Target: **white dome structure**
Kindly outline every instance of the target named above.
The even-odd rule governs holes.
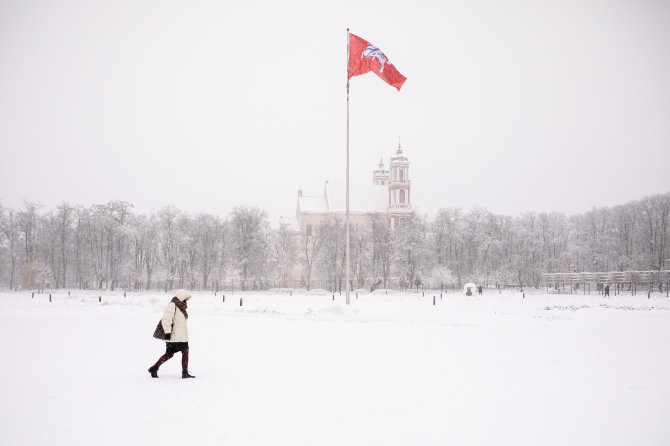
[[[476,285],[473,283],[466,283],[463,290],[465,294],[465,295],[469,296],[475,294],[477,291],[477,285]]]

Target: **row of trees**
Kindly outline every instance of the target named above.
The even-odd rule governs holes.
[[[61,287],[148,289],[159,287],[207,287],[224,277],[227,270],[234,269],[240,279],[262,279],[273,270],[271,252],[274,234],[271,230],[264,212],[255,208],[236,208],[226,220],[204,213],[193,217],[173,207],[167,207],[150,216],[132,213],[132,205],[126,202],[115,201],[86,208],[63,203],[55,209],[40,213],[37,205],[27,202],[20,211],[0,208],[0,279],[11,288]]]
[[[206,214],[190,215],[170,206],[148,216],[135,213],[130,203],[115,201],[86,208],[63,203],[55,209],[42,211],[35,203],[27,203],[19,210],[0,207],[0,282],[11,288],[67,287],[143,289],[185,287],[196,289],[221,289],[236,283],[243,288],[298,287],[340,290],[344,287],[344,223],[333,216],[309,234],[293,232],[289,227],[271,228],[265,211],[252,207],[237,207],[225,218]],[[559,213],[528,213],[518,216],[496,215],[478,206],[467,212],[457,208],[442,209],[433,217],[414,214],[395,230],[389,230],[384,217],[370,216],[366,224],[351,227],[351,267],[352,287],[458,287],[469,281],[491,286],[523,285],[540,286],[543,272],[658,270],[669,267],[670,193],[654,196],[611,208],[596,208],[583,214],[569,216]]]

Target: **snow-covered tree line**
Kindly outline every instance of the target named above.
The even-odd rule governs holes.
[[[55,209],[40,212],[39,206],[27,202],[21,210],[14,210],[0,207],[0,281],[12,288],[36,289],[41,287],[60,288],[67,287],[105,289],[141,289],[187,287],[192,289],[223,287],[226,279],[233,285],[236,278],[239,286],[261,286],[275,268],[276,261],[272,251],[275,235],[271,230],[265,212],[256,208],[238,207],[225,219],[206,214],[190,215],[172,207],[167,207],[149,216],[133,213],[131,203],[114,201],[86,208],[63,203]]]
[[[432,218],[416,214],[403,221],[400,228],[390,232],[383,221],[371,219],[366,225],[353,227],[351,233],[351,265],[352,287],[398,286],[406,288],[423,286],[437,288],[461,287],[466,281],[491,286],[541,286],[542,273],[561,272],[648,270],[670,269],[670,194],[662,194],[614,207],[595,208],[586,213],[569,216],[559,213],[541,213],[531,212],[518,216],[497,215],[477,206],[468,212],[456,208],[443,208]],[[344,236],[341,222],[333,219],[315,230],[312,236],[301,235],[299,242],[303,267],[302,282],[309,287],[313,283],[324,288],[322,278],[327,278],[327,288],[343,289],[344,261]]]
[[[265,211],[252,207],[237,207],[225,218],[206,214],[190,215],[170,206],[150,215],[135,214],[130,203],[116,201],[85,208],[64,203],[51,211],[28,202],[19,210],[0,207],[0,282],[12,288],[64,288],[145,289],[185,287],[195,289],[294,287],[344,290],[345,270],[345,239],[343,221],[334,217],[312,230],[311,234],[291,232],[288,228],[272,229]],[[457,208],[440,209],[433,217],[415,214],[395,230],[389,230],[384,218],[371,216],[365,224],[351,225],[351,288],[402,287],[459,287],[468,281],[491,286],[540,286],[543,272],[657,270],[670,267],[670,196],[669,192],[614,207],[595,208],[586,213],[569,216],[559,213],[528,213],[518,216],[497,215],[477,206],[468,212]]]
[[[541,283],[542,273],[562,272],[648,270],[670,269],[670,192],[614,207],[595,208],[586,213],[569,216],[559,213],[541,213],[531,212],[515,217],[496,215],[478,207],[466,213],[456,209],[441,210],[429,224],[429,263],[445,267],[459,285],[465,280],[483,284],[521,284],[538,287]]]

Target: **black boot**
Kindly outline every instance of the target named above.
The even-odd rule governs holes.
[[[182,371],[182,379],[191,378],[195,378],[195,376],[191,375],[190,375],[188,371]]]
[[[148,370],[150,373],[152,378],[158,378],[157,372],[159,367],[153,366],[148,369]]]

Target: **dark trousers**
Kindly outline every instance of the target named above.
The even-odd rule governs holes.
[[[189,351],[188,343],[166,343],[166,353],[160,357],[154,366],[157,369],[164,363],[173,357],[176,352],[181,351],[182,355],[181,363],[182,363],[182,371],[188,371],[188,367]]]

